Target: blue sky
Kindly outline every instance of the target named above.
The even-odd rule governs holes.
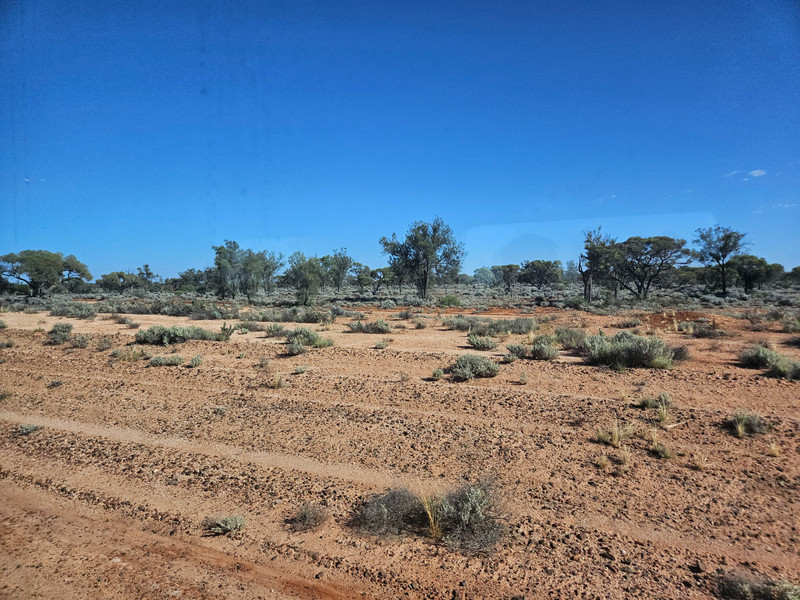
[[[147,263],[162,276],[212,264],[212,246],[231,238],[248,248],[322,255],[344,246],[358,260],[376,267],[386,264],[377,239],[396,231],[401,236],[413,221],[443,217],[467,248],[464,270],[537,258],[573,260],[581,251],[583,232],[600,225],[613,236],[668,235],[692,240],[694,229],[719,223],[748,233],[752,252],[789,268],[800,264],[800,5],[793,1],[463,2],[159,2],[7,0],[0,9],[0,253],[37,248],[76,254],[96,275]]]

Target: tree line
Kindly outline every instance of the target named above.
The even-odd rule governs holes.
[[[41,297],[54,292],[90,293],[96,290],[124,293],[135,290],[214,294],[221,298],[245,297],[250,301],[260,294],[271,294],[277,285],[294,288],[300,304],[309,304],[322,289],[331,288],[340,293],[345,285],[355,286],[361,292],[379,293],[380,289],[395,286],[401,294],[404,286],[413,288],[425,300],[436,283],[456,283],[499,287],[507,294],[513,294],[520,283],[539,287],[570,283],[582,283],[584,299],[591,302],[596,284],[613,291],[615,298],[623,289],[638,298],[646,299],[652,290],[678,285],[700,285],[726,295],[731,284],[742,284],[746,293],[764,284],[781,280],[800,282],[800,266],[785,274],[783,266],[744,252],[749,245],[745,234],[722,226],[699,229],[692,249],[685,240],[663,236],[627,238],[624,242],[603,234],[600,228],[585,233],[583,253],[564,267],[560,261],[540,260],[478,268],[470,275],[460,272],[465,250],[448,226],[439,217],[431,222],[413,222],[403,239],[394,234],[378,240],[389,264],[375,269],[354,260],[344,247],[320,258],[296,252],[287,258],[279,253],[241,248],[237,241],[225,240],[221,246],[213,246],[214,264],[203,269],[187,269],[173,278],[160,278],[146,263],[134,272],[117,271],[101,275],[93,284],[89,268],[74,256],[42,250],[25,250],[0,256],[0,293],[19,292]]]

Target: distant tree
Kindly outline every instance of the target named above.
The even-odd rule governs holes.
[[[723,295],[727,295],[727,290],[729,278],[729,263],[731,258],[741,253],[747,245],[745,241],[746,234],[718,225],[714,227],[701,228],[696,231],[698,238],[693,241],[697,248],[695,256],[703,265],[712,267],[716,271]]]
[[[585,233],[584,253],[580,255],[577,267],[583,282],[584,291],[583,295],[586,301],[592,301],[593,283],[607,275],[613,262],[614,246],[616,242],[612,237],[602,235],[600,226],[596,229]]]
[[[495,284],[495,277],[493,273],[490,269],[485,267],[480,267],[482,268],[475,269],[473,277],[473,284],[489,285],[490,286]]]
[[[64,270],[64,259],[62,254],[41,250],[24,250],[18,253],[12,253],[0,256],[0,275],[9,277],[27,285],[32,296],[42,297],[55,287],[61,283]]]
[[[459,273],[457,277],[457,283],[460,285],[470,285],[473,281],[473,277],[466,273]]]
[[[632,293],[638,298],[646,298],[654,285],[666,284],[668,276],[675,274],[675,268],[689,263],[691,253],[685,246],[687,241],[664,236],[648,237],[632,237],[623,242],[611,245],[608,250],[607,259],[611,266],[607,274],[612,280]]]
[[[138,276],[128,272],[118,271],[116,272],[108,273],[101,276],[97,281],[97,285],[103,289],[109,291],[114,291],[120,293],[125,293],[140,283]]]
[[[504,287],[506,293],[512,295],[514,286],[519,279],[520,273],[520,266],[515,264],[501,265],[502,280]]]
[[[490,267],[490,268],[494,281],[494,285],[501,285],[503,281],[503,273],[501,265],[494,265]]]
[[[397,277],[408,274],[416,286],[420,297],[424,299],[428,297],[429,287],[434,278],[448,278],[455,279],[459,271],[464,253],[463,245],[455,240],[452,230],[440,218],[436,218],[432,223],[418,222],[413,223],[402,243],[394,233],[391,238],[382,237],[380,241],[384,253],[389,255],[391,268]]]
[[[214,265],[217,272],[216,282],[218,287],[217,294],[223,298],[227,296],[235,297],[237,293],[242,287],[242,279],[243,275],[242,264],[245,254],[236,241],[225,240],[223,245],[219,246],[211,246],[215,253]]]
[[[576,283],[581,280],[580,274],[578,270],[577,263],[574,261],[568,261],[566,267],[563,272],[563,279],[570,283]]]
[[[796,266],[789,272],[785,276],[788,281],[798,284],[800,284],[800,266]]]
[[[750,255],[741,254],[730,259],[729,264],[731,268],[738,276],[743,285],[745,293],[751,293],[755,286],[761,286],[766,283],[779,277],[784,271],[783,266],[778,264],[769,264],[765,259]]]
[[[263,251],[259,253],[261,260],[261,282],[263,291],[268,294],[272,292],[274,288],[274,284],[276,273],[284,266],[283,255],[282,253],[275,254],[273,251]]]
[[[346,248],[342,248],[335,251],[333,255],[323,257],[321,260],[327,271],[328,278],[332,284],[336,287],[337,293],[339,293],[346,280],[348,274],[354,263],[353,259],[347,253]]]
[[[540,286],[552,285],[557,283],[561,280],[562,274],[561,261],[535,260],[532,261],[524,261],[521,267],[522,271],[520,277],[521,282],[533,285]]]
[[[137,268],[137,276],[139,280],[139,285],[147,290],[151,290],[159,282],[159,275],[153,273],[148,263],[142,266]]]
[[[318,294],[326,273],[319,258],[315,257],[306,258],[302,252],[296,252],[288,258],[289,266],[282,278],[285,284],[295,288],[298,302],[304,305],[308,305],[313,298]]]
[[[93,278],[87,266],[76,258],[74,255],[67,255],[62,262],[62,271],[61,282],[69,292],[73,292],[79,287]]]

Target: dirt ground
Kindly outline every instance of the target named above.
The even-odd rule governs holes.
[[[767,378],[736,365],[737,352],[759,340],[769,340],[781,353],[800,361],[800,353],[774,323],[766,331],[752,331],[749,321],[721,315],[639,314],[642,331],[652,328],[671,345],[688,345],[692,358],[670,370],[633,369],[623,372],[589,366],[565,350],[552,363],[522,360],[502,365],[498,377],[463,383],[431,380],[433,370],[448,367],[467,347],[466,333],[444,329],[435,314],[425,315],[425,330],[397,318],[398,309],[368,314],[400,327],[385,335],[352,334],[341,317],[324,332],[336,345],[294,357],[284,356],[283,341],[260,332],[235,333],[229,342],[192,342],[148,350],[155,354],[203,355],[200,367],[148,367],[146,362],[112,361],[111,350],[96,350],[101,335],[114,336],[113,349],[132,343],[135,331],[102,315],[91,322],[23,313],[3,313],[0,338],[17,344],[0,350],[0,598],[264,598],[714,598],[718,573],[737,570],[800,582],[800,383]],[[355,532],[347,523],[359,502],[394,487],[443,491],[489,476],[502,497],[507,533],[492,555],[470,555],[417,536],[375,537]],[[566,325],[613,333],[622,316],[601,317],[571,310],[541,309],[533,317],[544,321],[537,334]],[[655,424],[653,412],[634,407],[638,398],[668,392],[675,405],[658,437],[674,456],[666,460],[650,454],[647,433]],[[722,424],[739,407],[761,413],[772,426],[766,434],[737,439]],[[596,432],[617,420],[636,424],[625,466],[624,451],[597,443]],[[287,523],[303,503],[322,504],[332,516],[318,529],[297,533]],[[88,349],[45,345],[46,333],[57,322],[72,322],[75,333],[92,335]],[[730,335],[716,339],[696,339],[676,331],[676,322],[707,316]],[[228,515],[244,516],[247,528],[238,536],[204,537],[203,519]],[[141,327],[190,323],[218,331],[221,322],[132,314]],[[42,426],[28,435],[18,435],[20,424]],[[499,361],[503,347],[482,354]],[[700,456],[707,465],[702,471],[691,466]],[[519,343],[525,336],[510,336],[504,343]],[[374,348],[381,339],[391,339],[385,349]],[[285,387],[270,386],[281,375]]]

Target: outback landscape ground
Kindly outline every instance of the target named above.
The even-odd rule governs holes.
[[[290,357],[283,339],[257,331],[236,331],[229,341],[189,341],[164,347],[136,346],[153,355],[182,355],[182,365],[157,367],[130,357],[135,334],[154,325],[195,325],[218,332],[221,322],[155,315],[131,315],[139,329],[103,314],[90,321],[51,316],[46,312],[4,312],[0,363],[0,598],[14,598],[700,598],[717,598],[720,578],[735,573],[773,580],[800,582],[800,384],[740,366],[739,352],[762,341],[797,362],[800,352],[777,322],[753,323],[736,315],[711,312],[636,312],[606,316],[559,308],[538,308],[533,315],[500,308],[476,315],[494,319],[535,318],[538,336],[565,327],[614,334],[627,318],[642,335],[657,334],[672,347],[687,346],[690,357],[670,369],[613,369],[589,365],[566,348],[552,361],[521,359],[504,364],[505,344],[525,343],[526,335],[507,335],[495,350],[477,351],[467,344],[467,332],[446,328],[436,309],[422,309],[410,319],[398,316],[399,309],[366,311],[365,321],[386,320],[393,328],[385,335],[350,332],[348,317],[312,327],[335,343]],[[411,531],[376,536],[353,526],[353,515],[364,502],[395,488],[431,496],[490,479],[503,535],[494,547],[474,553]],[[500,365],[497,377],[455,382],[448,370],[460,354],[483,354]],[[766,423],[763,433],[736,437],[725,422],[741,408],[760,414]],[[88,335],[85,348],[45,343],[56,323],[72,323],[74,335]],[[228,535],[211,535],[207,518],[243,517],[245,527]],[[726,335],[700,339],[678,329],[681,322],[710,323]],[[598,430],[611,430],[616,423],[629,436],[616,446],[598,441]],[[324,516],[307,528],[297,526],[298,513],[305,504]],[[666,393],[672,402],[662,415],[638,404]]]

